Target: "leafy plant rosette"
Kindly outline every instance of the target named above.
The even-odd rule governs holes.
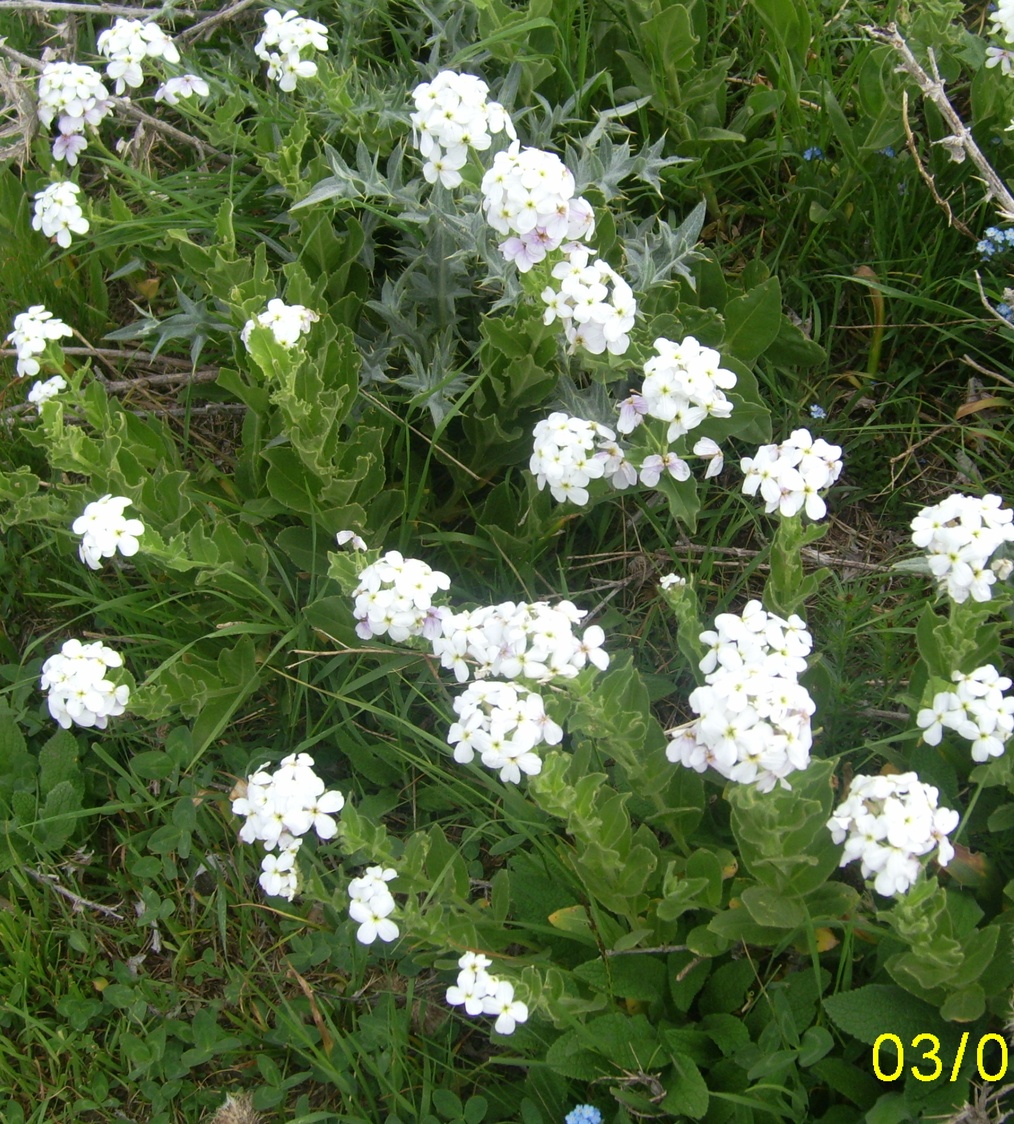
[[[229,133],[263,203],[282,213],[274,237],[254,238],[238,191],[224,195],[211,229],[194,230],[167,207],[143,254],[178,286],[178,312],[146,317],[106,338],[189,342],[194,366],[207,347],[217,358],[204,403],[240,407],[229,458],[195,454],[168,420],[132,411],[88,364],[75,368],[59,343],[73,330],[36,304],[10,334],[24,373],[60,372],[17,424],[26,462],[0,473],[1,525],[37,538],[77,607],[9,666],[0,799],[6,826],[2,867],[54,856],[74,841],[86,813],[111,814],[83,761],[170,794],[174,810],[146,841],[152,853],[180,863],[225,820],[261,863],[239,873],[280,908],[346,935],[341,970],[368,962],[434,981],[462,1036],[479,1024],[491,1036],[482,1058],[527,1068],[521,1097],[496,1089],[493,1117],[550,1120],[578,1097],[611,1104],[616,1119],[855,1118],[884,1104],[867,1059],[882,1033],[936,1033],[946,1049],[1005,1014],[1014,967],[989,860],[956,842],[983,828],[979,794],[1014,789],[1005,749],[1012,728],[1009,680],[999,669],[1012,513],[997,496],[955,496],[917,516],[912,531],[945,609],[927,599],[915,633],[919,657],[909,681],[912,730],[867,748],[824,745],[814,694],[822,665],[803,614],[825,575],[803,572],[803,552],[822,535],[827,493],[842,472],[842,449],[800,427],[775,444],[754,371],[814,361],[816,349],[783,313],[779,283],[757,262],[728,278],[697,249],[705,207],[688,205],[681,224],[645,214],[683,159],[615,140],[630,105],[610,110],[560,155],[519,139],[536,115],[512,103],[522,76],[512,67],[496,102],[484,80],[459,68],[438,70],[356,145],[322,140],[321,119],[335,129],[349,80],[326,57],[323,25],[270,11],[255,51],[279,92],[221,91],[213,113],[197,108],[198,80],[159,87],[202,142],[220,149]],[[642,511],[660,537],[695,533],[705,504],[740,491],[721,484],[734,449],[746,499],[775,519],[761,594],[706,623],[692,573],[665,574],[656,593],[676,627],[685,693],[669,729],[617,628],[557,591],[529,600],[538,562],[578,520]],[[109,193],[87,202],[97,232],[91,260],[123,277],[135,271],[100,231],[167,202],[140,197],[141,175],[104,149]],[[37,232],[62,246],[91,234],[73,192],[38,192]],[[60,127],[58,160],[81,157],[109,108],[89,75],[89,103]],[[967,1095],[973,1057],[942,1087],[905,1079],[904,1112],[931,1112]],[[109,79],[139,88],[129,27],[99,42]],[[517,584],[507,598],[462,563],[469,554],[503,559]],[[152,32],[146,57],[198,66]],[[49,70],[39,93],[49,105],[76,75]],[[845,781],[837,760],[858,750],[871,770]],[[85,617],[118,647],[67,634]],[[987,798],[989,830],[1009,826],[1004,803]],[[404,791],[418,783],[422,799],[409,816]],[[665,19],[689,21],[692,6],[673,5]],[[136,752],[159,728],[165,747]],[[267,710],[262,739],[244,733]],[[652,55],[656,70],[683,64]]]

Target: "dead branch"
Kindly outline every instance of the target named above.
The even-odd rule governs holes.
[[[1014,197],[977,145],[972,134],[950,102],[944,90],[944,83],[938,72],[932,47],[927,49],[932,76],[917,60],[893,22],[885,28],[864,25],[862,29],[870,37],[886,44],[898,53],[902,61],[901,69],[907,72],[916,82],[925,98],[933,102],[951,129],[951,135],[943,142],[954,160],[961,162],[966,154],[979,170],[987,188],[988,197],[997,199],[999,212],[1007,220],[1014,221]]]

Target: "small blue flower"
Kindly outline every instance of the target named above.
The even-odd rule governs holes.
[[[888,145],[879,150],[879,154],[889,158],[894,158],[896,155],[896,151],[892,145]]]
[[[817,403],[813,403],[809,408],[810,416],[815,419],[825,419],[827,416],[826,410]]]
[[[806,148],[802,154],[804,160],[808,161],[823,159],[824,155],[823,150],[817,146]]]
[[[996,308],[997,313],[1005,319],[1011,322],[1014,315],[1014,309],[1012,309],[1011,305],[1005,302],[1001,302]]]
[[[596,1107],[589,1105],[583,1104],[575,1107],[565,1118],[565,1124],[602,1124],[602,1114]]]

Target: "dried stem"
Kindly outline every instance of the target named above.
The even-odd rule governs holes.
[[[944,211],[947,217],[948,225],[955,227],[961,232],[974,240],[976,235],[960,220],[955,217],[948,201],[939,194],[933,176],[922,162],[910,124],[908,114],[908,90],[902,90],[902,117],[906,138],[907,147],[912,157],[918,172],[930,191],[935,201]]]
[[[111,908],[84,898],[60,885],[55,875],[44,874],[27,865],[24,869],[27,874],[38,882],[49,887],[57,893],[73,903],[76,909],[90,909],[119,920],[124,920],[123,915]]]
[[[937,70],[932,48],[928,52],[932,75],[920,64],[893,22],[884,29],[866,25],[863,29],[867,35],[888,45],[897,52],[902,61],[902,68],[915,80],[924,96],[934,103],[951,130],[950,143],[953,151],[959,150],[968,156],[981,173],[990,198],[996,199],[1001,216],[1010,221],[1014,221],[1014,197],[979,148],[971,133],[949,101],[944,89],[944,83]]]
[[[156,8],[133,7],[110,4],[100,4],[57,2],[49,0],[0,0],[0,11],[7,10],[22,12],[37,11],[76,14],[93,14],[138,19],[158,20],[166,17],[193,19],[197,13],[177,9],[167,5]]]
[[[196,39],[210,31],[216,26],[256,3],[258,0],[235,0],[237,1],[222,10],[207,17],[191,27],[181,32],[177,37],[178,42],[183,44]]]
[[[1009,330],[1012,326],[1011,322],[1002,316],[989,302],[984,290],[979,272],[977,269],[975,275],[981,302],[984,307],[992,317]]]
[[[192,373],[192,364],[187,360],[174,356],[162,356],[139,350],[129,351],[117,348],[109,348],[65,346],[61,349],[65,355],[86,355],[127,362],[137,362],[145,365],[184,368],[187,375]],[[17,355],[16,349],[0,348],[0,357],[13,357]]]

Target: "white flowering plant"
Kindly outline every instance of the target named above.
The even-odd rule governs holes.
[[[933,438],[895,447],[945,400],[935,360],[909,373],[893,310],[911,276],[862,224],[928,191],[898,117],[901,83],[884,44],[865,43],[856,10],[750,3],[731,21],[703,0],[621,10],[598,0],[545,13],[493,3],[387,7],[355,1],[345,8],[183,10],[68,23],[61,58],[23,55],[37,135],[23,177],[0,175],[10,395],[0,451],[0,652],[0,932],[13,967],[0,966],[10,1066],[62,1116],[148,1116],[162,1124],[211,1107],[220,1080],[261,1075],[256,1108],[310,1118],[550,1124],[561,1119],[911,1119],[952,1114],[990,1063],[1014,978],[1008,947],[1010,742],[1010,503],[1001,469],[1005,400],[972,386],[941,434],[961,427],[962,455],[937,459]],[[885,1092],[869,1078],[869,1050],[898,1023],[987,1042],[931,1090],[914,1077]],[[984,36],[939,34],[944,75],[978,57],[982,76],[969,96],[990,128],[1006,101],[1003,5]],[[46,1070],[21,1007],[104,1043],[74,1096]],[[837,291],[832,328],[794,245],[833,247],[819,272],[871,292],[873,326]],[[916,45],[956,15],[948,0],[927,0],[912,19]],[[826,38],[856,63],[835,87],[812,65]],[[1001,326],[968,353],[980,377],[1003,367]],[[947,196],[943,144],[922,169]],[[975,317],[953,315],[938,330],[961,339]],[[23,1108],[0,1091],[0,1117],[18,1122]],[[920,317],[951,307],[921,294]],[[860,247],[882,264],[852,271]]]

